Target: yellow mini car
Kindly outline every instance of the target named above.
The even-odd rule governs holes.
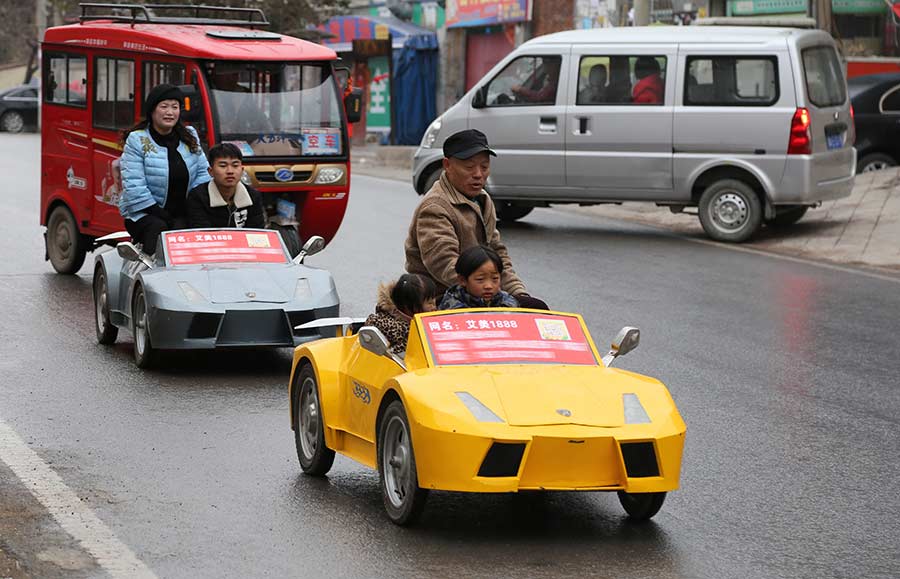
[[[497,308],[441,311],[417,315],[412,321],[406,353],[395,353],[378,328],[366,326],[353,333],[348,319],[310,323],[343,325],[338,337],[309,342],[295,349],[290,387],[291,422],[302,471],[320,477],[330,470],[336,451],[379,471],[386,512],[395,524],[409,524],[421,513],[429,490],[476,492],[516,492],[521,490],[616,491],[628,516],[642,521],[658,513],[667,492],[677,489],[686,427],[666,387],[656,379],[609,367],[614,359],[638,346],[639,330],[624,327],[607,354],[601,358],[579,314]]]

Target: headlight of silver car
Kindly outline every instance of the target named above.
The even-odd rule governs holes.
[[[187,300],[192,303],[204,302],[208,300],[197,290],[187,282],[183,281],[178,281],[177,284],[182,293]]]
[[[457,397],[461,400],[476,420],[480,422],[488,422],[500,423],[505,422],[491,410],[468,392],[456,392]]]
[[[294,297],[295,300],[305,300],[311,298],[312,294],[310,284],[308,278],[298,278],[295,288]]]
[[[421,148],[431,148],[436,140],[442,126],[442,120],[439,116],[427,129],[421,143]]]
[[[344,170],[339,167],[325,167],[319,169],[318,173],[315,180],[315,184],[331,184],[340,181],[344,175]]]

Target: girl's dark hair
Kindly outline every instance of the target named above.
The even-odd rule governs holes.
[[[397,281],[391,291],[391,299],[396,307],[401,311],[409,315],[413,315],[424,311],[422,306],[426,300],[435,298],[436,288],[434,282],[428,277],[415,274],[403,274]]]
[[[180,141],[185,143],[189,148],[192,153],[197,153],[201,152],[200,144],[194,136],[180,120],[176,124],[173,129],[178,136]],[[120,144],[123,148],[129,135],[134,131],[148,129],[151,121],[144,119],[137,123],[133,127],[122,132],[120,140]]]
[[[456,263],[455,272],[466,279],[471,275],[489,260],[493,262],[498,272],[502,274],[504,268],[501,258],[494,250],[486,246],[481,245],[471,247],[461,253]]]

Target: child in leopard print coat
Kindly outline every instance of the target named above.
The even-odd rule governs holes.
[[[395,283],[379,284],[377,310],[367,318],[365,325],[377,327],[391,343],[391,350],[396,354],[401,356],[405,353],[411,320],[415,314],[435,310],[435,286],[431,279],[417,274],[404,274]]]

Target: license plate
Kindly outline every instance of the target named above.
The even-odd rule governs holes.
[[[826,135],[827,141],[827,148],[830,150],[843,148],[844,141],[843,134],[833,134],[831,135]]]

